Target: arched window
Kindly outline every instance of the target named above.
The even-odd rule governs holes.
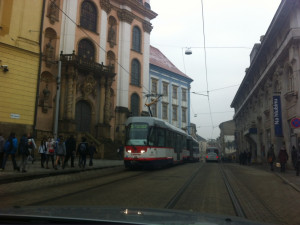
[[[92,2],[88,1],[84,1],[81,6],[80,21],[80,26],[91,31],[96,32],[97,22],[97,11],[95,6]]]
[[[131,69],[131,83],[132,85],[139,86],[140,84],[140,73],[141,69],[140,68],[140,64],[138,60],[137,59],[133,59],[135,60],[132,60]]]
[[[141,52],[141,33],[140,29],[136,26],[133,28],[132,39],[132,48],[134,51]]]
[[[93,43],[87,39],[83,39],[79,42],[78,47],[78,55],[83,58],[86,59],[93,61],[94,61],[95,57],[95,49]]]
[[[139,116],[139,95],[135,93],[131,95],[131,108],[132,116]]]

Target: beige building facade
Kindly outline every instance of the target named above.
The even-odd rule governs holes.
[[[271,144],[274,144],[276,155],[284,143],[290,156],[292,145],[298,146],[300,143],[300,129],[297,121],[300,116],[300,102],[299,102],[300,80],[300,2],[295,0],[283,0],[280,5],[265,35],[260,38],[261,43],[255,44],[250,55],[250,66],[246,70],[245,76],[232,102],[231,107],[235,109],[234,119],[236,127],[236,139],[238,152],[247,151],[252,151],[252,159],[256,162],[266,162],[266,157],[267,151]]]
[[[149,87],[149,58],[151,25],[150,20],[158,15],[151,10],[149,1],[117,0],[46,0],[43,22],[42,53],[43,57],[39,85],[39,95],[36,129],[38,137],[61,134],[67,136],[71,134],[80,135],[86,135],[97,140],[107,139],[120,141],[124,139],[124,122],[131,113],[135,115],[143,115],[147,111],[142,102],[144,92],[150,91],[145,87]],[[57,130],[54,128],[57,122]]]

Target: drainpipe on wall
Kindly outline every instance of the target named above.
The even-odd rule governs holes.
[[[44,20],[45,6],[45,1],[47,0],[43,0],[42,12],[40,28],[39,43],[39,64],[38,73],[37,86],[36,97],[35,104],[34,121],[33,127],[34,133],[33,135],[36,137],[36,126],[37,118],[38,104],[39,96],[40,84],[41,72],[42,54],[42,43],[43,25]]]
[[[60,97],[61,81],[61,60],[59,60],[58,63],[58,67],[57,84],[57,90],[55,104],[56,102],[55,111],[55,117],[54,126],[54,130],[53,135],[54,133],[54,137],[55,141],[57,139],[58,129],[59,109]]]

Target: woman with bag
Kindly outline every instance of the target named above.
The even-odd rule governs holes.
[[[46,137],[44,137],[41,142],[41,145],[39,147],[38,153],[39,152],[41,156],[41,168],[44,168],[44,164],[46,160],[47,147],[46,142],[47,144],[46,140],[47,141]]]
[[[283,142],[282,146],[279,152],[278,158],[280,163],[281,168],[281,172],[285,172],[285,167],[286,163],[288,160],[288,155],[285,147],[285,143]]]
[[[51,137],[49,137],[47,142],[46,143],[47,148],[46,157],[46,169],[49,169],[48,164],[49,159],[51,158],[53,169],[54,167],[54,162],[55,146],[55,142],[53,138]]]

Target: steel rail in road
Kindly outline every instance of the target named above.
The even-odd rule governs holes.
[[[203,164],[202,163],[201,167],[198,168],[190,178],[190,179],[187,180],[179,190],[171,199],[166,205],[165,208],[169,209],[173,209],[174,207],[177,203],[190,184],[191,184],[194,179],[198,174],[201,170],[201,168],[205,165]]]
[[[68,192],[67,194],[63,194],[59,196],[54,197],[37,202],[35,202],[28,205],[30,206],[41,205],[45,203],[60,199],[66,197],[67,197],[81,193],[82,193],[108,185],[113,184],[124,181],[125,180],[132,179],[143,175],[147,173],[148,172],[140,172],[140,173],[129,176],[124,177],[114,180],[110,181],[100,184],[94,185],[88,188],[86,188],[72,192]],[[110,176],[114,174],[119,174],[119,172],[114,173],[108,175],[110,175]],[[107,176],[106,174],[105,176]]]
[[[233,205],[237,216],[245,218],[247,218],[245,213],[244,212],[242,207],[238,200],[238,199],[235,194],[229,182],[226,174],[224,170],[222,165],[219,165],[219,169],[228,192]]]

